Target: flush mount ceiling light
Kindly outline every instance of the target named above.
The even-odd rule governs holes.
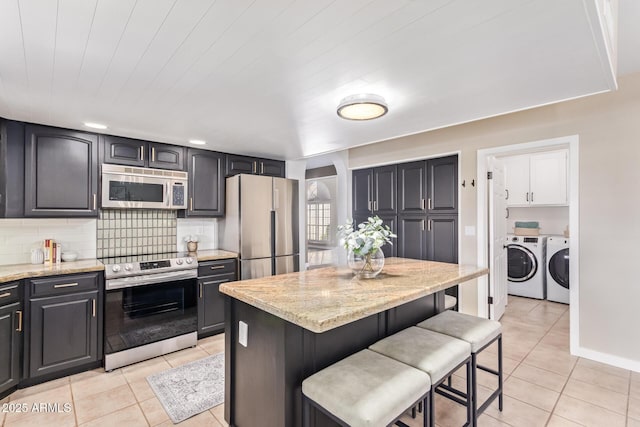
[[[337,114],[342,118],[350,120],[369,120],[381,117],[388,112],[388,108],[384,98],[378,95],[370,94],[359,94],[357,95],[352,95],[345,98],[341,101],[337,109]]]
[[[107,126],[102,124],[90,122],[84,122],[84,125],[87,127],[96,129],[100,129],[102,130],[107,129]]]
[[[192,139],[193,140],[189,140],[189,143],[196,145],[205,145],[206,143],[206,142],[202,140],[198,140]]]

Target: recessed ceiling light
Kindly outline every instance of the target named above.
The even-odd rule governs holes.
[[[370,94],[360,94],[356,95],[352,95],[345,98],[341,101],[337,109],[338,116],[350,120],[369,120],[381,117],[388,112],[388,108],[384,98],[378,95]]]
[[[201,140],[197,140],[191,139],[193,140],[189,140],[189,143],[196,145],[205,145],[206,143],[206,141]]]
[[[84,125],[87,127],[96,129],[100,129],[102,130],[107,129],[107,126],[102,124],[90,122],[84,122]]]

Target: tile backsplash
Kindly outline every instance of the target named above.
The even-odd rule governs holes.
[[[106,257],[143,254],[164,253],[176,251],[177,243],[177,216],[176,211],[168,210],[140,209],[130,210],[120,209],[101,210],[99,219],[97,221],[97,258]]]
[[[216,218],[190,218],[180,219],[177,220],[177,245],[178,251],[186,251],[186,244],[183,238],[190,235],[194,235],[198,237],[198,250],[218,249],[218,226]]]
[[[0,265],[30,263],[30,252],[32,248],[41,248],[45,239],[53,239],[62,244],[63,251],[73,251],[77,253],[79,259],[96,258],[96,219],[33,218],[27,219],[9,218],[11,219],[0,219]]]

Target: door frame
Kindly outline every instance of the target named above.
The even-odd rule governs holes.
[[[561,137],[477,150],[477,263],[481,266],[488,267],[488,186],[487,182],[488,160],[491,157],[532,153],[538,151],[568,148],[568,160],[569,222],[571,262],[570,267],[571,284],[570,293],[570,353],[576,355],[580,353],[579,340],[579,220],[579,135],[570,135]],[[488,317],[488,276],[478,277],[478,315],[482,317]]]

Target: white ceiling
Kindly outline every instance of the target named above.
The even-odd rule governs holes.
[[[0,117],[81,129],[85,120],[108,124],[107,133],[186,145],[188,139],[205,139],[208,149],[286,159],[293,159],[355,146],[613,89],[616,85],[604,50],[603,34],[595,17],[595,0],[170,0],[0,0]],[[389,115],[372,122],[352,122],[339,119],[334,110],[342,97],[361,92],[384,95],[390,107]],[[632,61],[624,57],[620,42],[620,71],[640,70],[640,55]],[[640,17],[637,0],[621,0],[620,8],[629,7]],[[620,26],[634,24],[630,16],[621,12]],[[623,46],[638,52],[637,39]]]

